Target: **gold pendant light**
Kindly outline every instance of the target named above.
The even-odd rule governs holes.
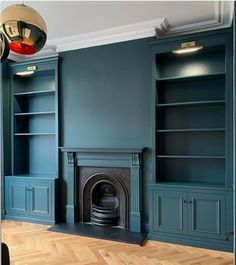
[[[47,27],[45,22],[38,12],[32,8],[24,4],[14,4],[4,9],[1,13],[1,26],[0,31],[8,38],[9,42],[9,46],[10,50],[14,52],[19,54],[30,55],[35,53],[42,49],[46,42],[47,36]]]

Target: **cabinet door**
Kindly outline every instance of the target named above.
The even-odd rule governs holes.
[[[40,217],[51,217],[52,215],[52,186],[53,186],[51,182],[35,181],[34,181],[30,183],[30,214],[31,216]]]
[[[188,232],[190,235],[209,238],[221,239],[225,239],[225,195],[221,194],[210,194],[192,193],[188,193]]]
[[[153,228],[154,232],[164,232],[180,234],[187,234],[187,194],[184,192],[178,192],[164,191],[152,190],[152,201],[154,202],[153,213],[151,211],[151,224]]]
[[[28,185],[28,182],[19,181],[7,181],[6,184],[5,201],[6,199],[6,214],[28,215],[29,214],[28,209],[28,193],[27,189]]]

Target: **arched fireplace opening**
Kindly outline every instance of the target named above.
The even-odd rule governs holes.
[[[130,170],[125,168],[105,168],[85,167],[81,167],[79,173],[79,178],[80,188],[78,193],[79,217],[79,222],[102,226],[116,226],[122,228],[129,229],[130,209]]]
[[[92,190],[92,197],[91,195],[92,200],[91,213],[91,223],[96,225],[103,226],[118,226],[119,218],[119,203],[115,186],[110,182],[106,181],[101,181],[94,186]]]

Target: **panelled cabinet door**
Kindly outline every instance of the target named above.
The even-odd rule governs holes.
[[[154,232],[164,232],[180,234],[186,234],[187,232],[187,193],[183,192],[158,191],[152,191],[152,197],[154,204],[154,210],[151,219],[152,217],[151,223],[152,221]]]
[[[188,193],[188,234],[190,235],[209,238],[221,239],[225,239],[225,196],[222,194],[210,194],[192,193]]]
[[[50,182],[35,181],[30,184],[30,210],[30,214],[31,216],[40,217],[51,217],[52,215],[52,183]]]
[[[27,215],[29,214],[28,209],[28,194],[27,190],[28,186],[28,182],[19,181],[21,182],[13,181],[9,181],[7,182],[6,183],[6,194],[5,192],[6,200],[6,208],[7,214],[13,214]]]

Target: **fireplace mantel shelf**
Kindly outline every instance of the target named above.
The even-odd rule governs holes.
[[[59,147],[59,149],[63,152],[68,152],[85,153],[130,153],[128,154],[142,153],[143,149],[144,148],[79,148],[63,147]]]

